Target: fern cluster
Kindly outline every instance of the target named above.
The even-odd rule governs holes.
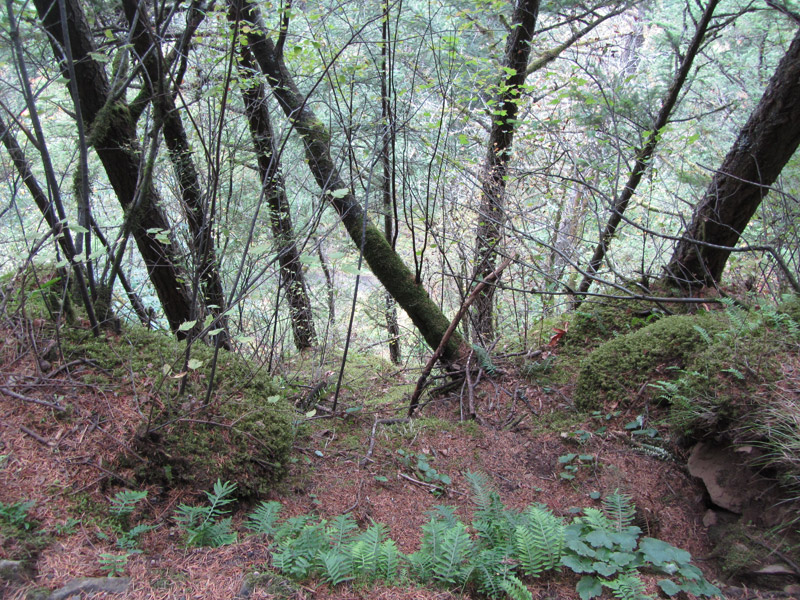
[[[535,504],[520,512],[506,508],[484,475],[470,473],[466,475],[472,489],[475,508],[470,529],[461,522],[450,507],[436,506],[424,527],[420,550],[405,556],[387,536],[386,526],[375,523],[362,532],[350,516],[340,516],[329,521],[313,519],[307,515],[290,518],[276,525],[279,509],[278,503],[264,503],[249,517],[248,528],[271,537],[273,542],[272,561],[275,568],[296,579],[320,578],[334,585],[353,580],[395,583],[400,579],[451,588],[470,589],[491,598],[511,597],[515,600],[530,600],[531,594],[523,581],[564,567],[583,575],[576,589],[582,600],[589,600],[602,594],[604,587],[621,600],[646,600],[645,587],[638,573],[643,568],[668,575],[658,585],[670,596],[686,591],[700,597],[709,597],[719,593],[690,562],[690,554],[654,538],[640,538],[641,530],[633,524],[635,509],[629,497],[616,492],[603,501],[602,508],[586,508],[568,524],[542,504]]]

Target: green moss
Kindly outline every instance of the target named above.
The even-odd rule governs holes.
[[[95,338],[85,331],[65,328],[63,336],[65,359],[88,358],[99,368],[90,377],[94,382],[123,381],[150,379],[153,405],[141,407],[144,416],[134,444],[147,463],[134,465],[142,482],[155,481],[164,485],[187,484],[208,490],[218,478],[236,483],[241,497],[256,496],[267,492],[285,473],[293,438],[292,411],[275,382],[267,375],[236,354],[220,351],[210,403],[204,406],[213,360],[213,349],[197,342],[191,348],[192,367],[184,372],[186,344],[166,334],[131,326],[120,337],[108,335]],[[186,378],[184,394],[179,396],[181,381]]]
[[[615,338],[603,344],[582,361],[575,391],[576,404],[580,409],[587,410],[599,408],[606,399],[620,399],[626,396],[635,396],[642,385],[647,383],[656,369],[665,369],[671,366],[683,367],[691,355],[696,352],[703,342],[703,331],[712,333],[721,328],[720,318],[710,313],[703,313],[694,316],[682,315],[664,318],[632,333]]]
[[[568,331],[561,343],[562,348],[569,354],[584,354],[589,350],[596,347],[613,336],[627,334],[642,328],[656,321],[663,316],[663,312],[646,303],[612,299],[601,303],[584,303],[579,310],[571,315]]]

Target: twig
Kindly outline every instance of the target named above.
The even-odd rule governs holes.
[[[419,480],[412,477],[401,472],[398,472],[398,477],[401,477],[415,484],[428,488],[435,490],[441,490],[447,493],[453,493],[461,495],[466,495],[464,493],[454,489],[442,487],[443,486],[427,483]]]
[[[377,419],[376,417],[371,432],[368,449],[364,458],[359,463],[360,467],[364,468],[371,458],[374,448],[376,431],[379,424],[387,425],[391,424],[408,423],[410,418],[397,418]]]
[[[32,430],[26,427],[21,425],[20,430],[34,439],[41,444],[45,446],[50,447],[51,443],[46,439],[41,436]]]
[[[510,264],[515,257],[508,257],[502,264],[477,285],[467,298],[465,299],[456,315],[445,332],[438,346],[433,354],[426,364],[418,381],[409,404],[408,417],[412,417],[418,405],[420,396],[425,382],[433,367],[440,357],[449,340],[469,307],[474,301],[480,292],[490,283],[497,278],[502,271]]]
[[[59,411],[65,411],[66,408],[56,403],[53,403],[21,395],[4,387],[0,387],[0,392],[7,396],[23,401],[41,405]]]

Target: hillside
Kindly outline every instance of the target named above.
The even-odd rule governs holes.
[[[189,371],[179,369],[185,348],[161,334],[124,328],[95,340],[81,323],[56,325],[10,302],[2,323],[1,380],[0,559],[21,562],[19,576],[6,577],[4,598],[44,598],[76,578],[116,576],[106,580],[125,584],[118,598],[486,598],[475,579],[434,575],[426,580],[414,558],[400,559],[393,585],[373,574],[331,586],[317,566],[298,579],[290,574],[300,563],[276,556],[275,529],[264,518],[262,533],[253,533],[253,510],[281,503],[280,519],[305,515],[334,524],[344,514],[363,531],[382,523],[397,552],[410,556],[431,544],[431,510],[452,529],[480,540],[481,516],[496,498],[487,526],[497,526],[538,502],[567,525],[594,512],[608,515],[609,501],[636,508],[621,522],[641,530],[636,539],[655,538],[691,554],[691,563],[728,598],[798,598],[797,504],[783,502],[798,488],[775,489],[775,476],[790,486],[797,483],[797,429],[780,439],[780,417],[797,415],[798,339],[791,308],[743,312],[735,307],[666,318],[641,318],[614,306],[572,316],[568,333],[521,353],[498,354],[456,387],[423,396],[423,407],[412,421],[405,418],[418,370],[397,368],[365,355],[350,357],[335,411],[331,386],[310,396],[311,355],[283,363],[276,378],[234,356],[218,358],[210,403],[203,401],[214,353],[197,347]],[[528,577],[521,563],[516,573],[532,598],[578,598],[582,574],[565,566]],[[689,473],[718,468],[736,469],[734,485],[764,491],[725,499]],[[774,408],[769,435],[741,429],[736,410],[752,415],[756,404]],[[664,574],[651,562],[637,569],[647,595],[659,597]],[[739,457],[762,456],[759,473],[745,469]],[[468,570],[479,554],[466,554],[453,560]],[[698,456],[697,440],[723,457]],[[209,506],[209,498],[219,500],[216,514],[189,507]],[[223,484],[237,481],[231,504]],[[335,373],[340,362],[332,359],[321,368]],[[290,534],[279,548],[299,548]],[[701,379],[702,364],[711,365],[715,373]],[[204,521],[223,524],[211,532],[201,526]],[[498,588],[496,597],[523,593]],[[777,442],[783,442],[784,456],[775,457]],[[724,357],[719,344],[735,351]]]

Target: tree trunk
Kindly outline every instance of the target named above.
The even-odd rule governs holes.
[[[771,186],[800,144],[800,30],[785,53],[760,100],[697,206],[691,223],[679,242],[667,267],[667,280],[682,288],[691,290],[716,284],[720,279],[731,251]]]
[[[84,121],[90,128],[89,140],[100,158],[110,182],[124,210],[132,210],[138,191],[139,151],[135,129],[124,100],[110,98],[108,80],[102,66],[90,55],[96,51],[89,26],[77,0],[63,0],[66,6],[68,34],[74,60],[80,107]],[[163,242],[157,237],[171,231],[169,222],[161,206],[156,190],[151,186],[141,191],[141,200],[138,204],[133,234],[171,329],[181,336],[186,333],[178,331],[179,326],[190,319],[192,303],[190,294],[184,283],[185,275],[179,267],[177,250],[174,244]],[[38,14],[48,34],[56,61],[62,63],[64,39],[57,0],[34,0]],[[63,74],[68,77],[68,72],[64,67]]]
[[[381,161],[383,169],[382,188],[384,219],[384,235],[391,245],[392,249],[396,250],[397,224],[397,211],[394,164],[395,136],[395,123],[391,102],[393,65],[389,15],[390,5],[385,2],[382,21],[381,66],[380,72],[381,82],[381,108],[382,136]],[[385,317],[389,340],[388,344],[391,362],[397,366],[401,363],[400,333],[396,303],[388,291],[385,295]]]
[[[625,211],[647,169],[658,142],[661,130],[668,124],[670,116],[678,100],[679,95],[687,78],[695,57],[699,51],[712,16],[719,0],[710,0],[705,10],[679,68],[668,90],[656,119],[645,143],[637,152],[629,178],[621,193],[615,198],[611,214],[602,233],[579,287],[573,308],[577,308],[582,303],[582,295],[588,291],[605,257],[608,246],[622,220]]]
[[[335,209],[354,243],[363,249],[364,257],[372,272],[408,315],[430,346],[435,349],[448,327],[449,321],[420,284],[415,283],[413,275],[382,233],[369,219],[350,188],[346,185],[331,157],[329,132],[309,107],[286,67],[278,47],[263,33],[269,30],[262,24],[255,5],[247,0],[229,0],[233,22],[247,22],[250,30],[245,33],[249,46],[261,69],[267,77],[280,106],[302,139],[308,165],[325,197]],[[467,353],[469,349],[458,334],[451,337],[442,355],[444,362],[454,362]]]
[[[250,80],[248,85],[242,85],[242,94],[255,150],[264,193],[268,206],[271,230],[276,245],[281,271],[281,281],[286,291],[295,346],[300,350],[313,347],[316,342],[316,334],[311,306],[300,260],[300,253],[297,247],[279,158],[275,153],[274,136],[263,85]],[[243,81],[247,82],[252,77],[253,63],[247,46],[240,46],[240,71]]]
[[[162,131],[181,192],[184,210],[191,235],[191,245],[196,267],[203,289],[204,305],[216,320],[215,328],[220,328],[219,341],[221,347],[230,349],[230,344],[227,320],[224,316],[226,304],[212,232],[212,226],[202,188],[194,163],[191,147],[179,113],[176,107],[171,87],[166,80],[168,67],[157,40],[153,34],[149,16],[143,3],[136,0],[123,0],[122,5],[129,23],[133,28],[133,44],[146,73],[141,79],[149,92],[157,120],[162,124]]]
[[[496,269],[496,258],[502,239],[502,232],[505,218],[504,213],[505,188],[512,143],[527,72],[530,49],[539,9],[539,0],[519,0],[516,4],[508,37],[502,67],[505,77],[502,81],[499,93],[493,105],[492,122],[482,179],[482,191],[476,235],[476,254],[475,279],[481,281]],[[493,308],[495,285],[486,287],[478,296],[473,305],[474,335],[477,341],[488,345],[495,337]]]

